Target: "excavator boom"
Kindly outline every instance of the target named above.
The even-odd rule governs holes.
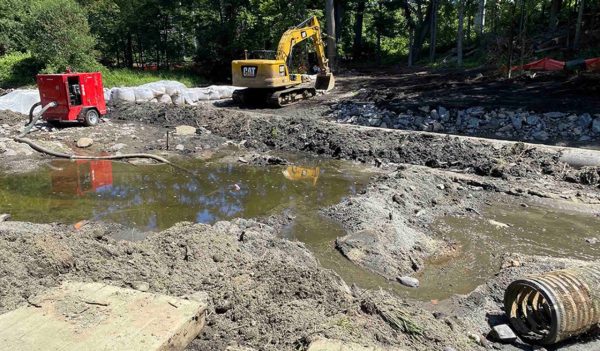
[[[247,89],[239,90],[234,96],[234,100],[243,103],[255,102],[255,100],[265,100],[277,106],[287,105],[315,95],[317,90],[328,91],[334,88],[335,81],[330,69],[328,60],[325,55],[325,49],[320,25],[316,17],[311,17],[297,26],[289,29],[283,34],[279,42],[277,52],[274,60],[253,60],[249,59],[232,61],[232,69],[233,85],[247,87]],[[312,39],[315,49],[319,70],[315,84],[309,84],[299,75],[289,73],[294,46],[307,39]]]

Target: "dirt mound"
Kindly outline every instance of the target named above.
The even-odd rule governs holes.
[[[24,125],[28,122],[28,116],[15,112],[8,110],[0,110],[0,124],[8,124],[10,125],[23,123],[21,124]]]
[[[277,238],[275,227],[249,220],[237,220],[233,222],[220,222],[212,226],[182,223],[139,242],[116,241],[110,238],[126,228],[92,222],[76,232],[72,227],[14,222],[0,223],[0,283],[3,288],[0,297],[0,313],[14,309],[36,294],[65,280],[94,281],[125,287],[149,285],[149,291],[181,296],[193,295],[207,300],[210,306],[205,330],[187,349],[192,350],[222,350],[231,345],[241,345],[263,350],[303,350],[315,338],[324,337],[373,345],[400,347],[417,350],[441,349],[447,345],[463,351],[475,347],[463,336],[468,332],[459,325],[454,332],[449,325],[416,307],[408,306],[389,293],[352,290],[332,271],[322,269],[307,249],[299,243]]]
[[[341,203],[324,210],[323,213],[343,224],[349,234],[336,240],[336,246],[349,260],[391,280],[403,275],[409,275],[424,269],[425,259],[435,254],[443,254],[450,243],[445,243],[438,238],[433,237],[427,227],[436,217],[465,212],[465,208],[472,208],[478,200],[465,196],[462,186],[445,177],[424,171],[423,167],[403,166],[396,171],[373,180],[365,193],[350,197]],[[475,197],[484,196],[476,193]]]
[[[591,73],[573,75],[563,72],[538,72],[534,78],[524,75],[509,80],[493,71],[466,71],[436,70],[404,73],[392,72],[381,72],[377,75],[371,75],[350,80],[344,88],[348,90],[365,89],[354,100],[375,102],[380,107],[400,104],[414,109],[425,105],[436,106],[441,105],[449,108],[464,109],[476,106],[482,106],[489,109],[502,108],[534,110],[542,113],[556,111],[582,113],[599,113],[600,103],[598,99],[598,90],[600,75]]]
[[[294,118],[220,109],[208,106],[196,107],[171,107],[149,104],[147,105],[122,105],[111,112],[114,119],[139,120],[154,124],[194,124],[202,126],[221,136],[236,140],[246,140],[245,146],[263,150],[272,149],[291,151],[303,151],[318,155],[378,164],[387,162],[412,164],[445,169],[458,169],[469,172],[496,177],[528,177],[535,178],[545,174],[561,179],[569,167],[558,161],[559,155],[545,152],[519,144],[498,149],[485,141],[467,140],[447,135],[405,133],[391,130],[365,128],[341,125],[307,117]]]

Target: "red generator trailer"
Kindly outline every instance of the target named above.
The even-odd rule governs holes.
[[[42,107],[55,101],[58,106],[48,108],[43,114],[43,119],[51,123],[72,122],[81,122],[88,126],[93,126],[99,123],[101,117],[107,113],[102,80],[102,76],[100,72],[88,73],[74,73],[69,72],[62,74],[39,74],[36,78]],[[31,120],[33,113],[30,113]],[[38,106],[34,106],[32,111]]]

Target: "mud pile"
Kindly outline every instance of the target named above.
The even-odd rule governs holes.
[[[365,291],[355,288],[350,289],[335,273],[321,268],[307,249],[301,244],[276,237],[278,220],[271,220],[273,226],[251,220],[237,220],[233,222],[220,222],[212,226],[182,223],[139,242],[116,241],[111,237],[128,228],[92,222],[77,231],[68,226],[10,222],[0,223],[0,283],[3,288],[0,297],[0,313],[14,309],[36,294],[65,280],[92,281],[174,295],[204,299],[210,304],[207,325],[200,336],[189,346],[187,350],[222,350],[229,346],[246,346],[263,350],[282,350],[303,349],[316,338],[323,337],[367,344],[421,350],[441,349],[448,346],[461,350],[478,348],[465,336],[468,332],[460,318],[437,320],[430,314],[416,307],[407,305],[389,293]]]
[[[283,117],[258,113],[237,111],[206,106],[198,107],[171,107],[155,105],[122,104],[111,112],[111,117],[118,120],[133,120],[158,125],[169,125],[186,124],[205,128],[218,135],[242,142],[247,147],[264,151],[272,149],[288,151],[302,151],[317,155],[350,160],[379,165],[386,163],[402,163],[454,170],[499,178],[509,178],[514,177],[537,178],[546,176],[553,179],[586,183],[585,178],[588,171],[576,170],[559,161],[559,154],[544,151],[522,144],[517,144],[498,147],[486,141],[472,140],[446,135],[406,133],[384,129],[367,129],[333,123],[309,117]]]
[[[336,240],[336,248],[351,261],[391,280],[420,271],[424,268],[426,259],[432,256],[445,256],[454,252],[453,244],[431,235],[431,231],[426,228],[437,217],[455,214],[466,214],[468,209],[473,209],[485,194],[478,192],[469,192],[466,188],[444,176],[433,174],[420,167],[403,166],[388,174],[374,179],[364,194],[353,196],[338,204],[323,211],[324,214],[342,223],[347,231],[347,235]]]

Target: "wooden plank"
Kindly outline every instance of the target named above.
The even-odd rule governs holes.
[[[97,283],[65,282],[60,286],[30,300],[30,304],[0,316],[0,344],[3,350],[43,351],[57,351],[76,350],[97,351],[101,350],[162,351],[182,350],[200,333],[205,321],[206,305],[200,302],[182,299],[159,294],[146,293]]]

